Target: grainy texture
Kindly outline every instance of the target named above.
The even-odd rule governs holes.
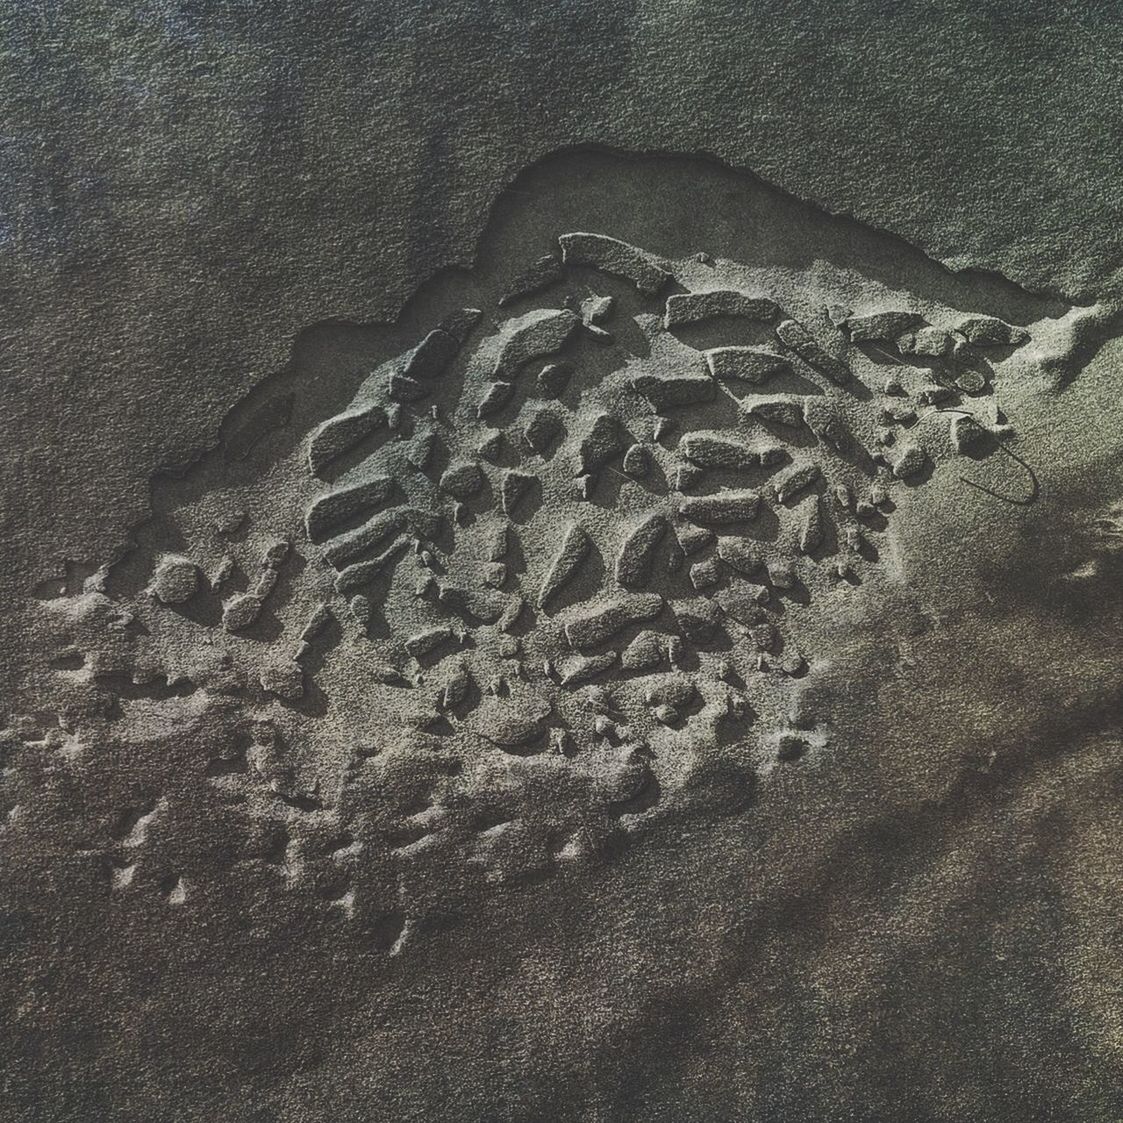
[[[4,630],[0,708],[0,1082],[7,1118],[54,1120],[1111,1120],[1121,1118],[1119,869],[1123,409],[1119,372],[1121,17],[1115,5],[598,3],[500,4],[95,3],[3,5],[3,434]]]

